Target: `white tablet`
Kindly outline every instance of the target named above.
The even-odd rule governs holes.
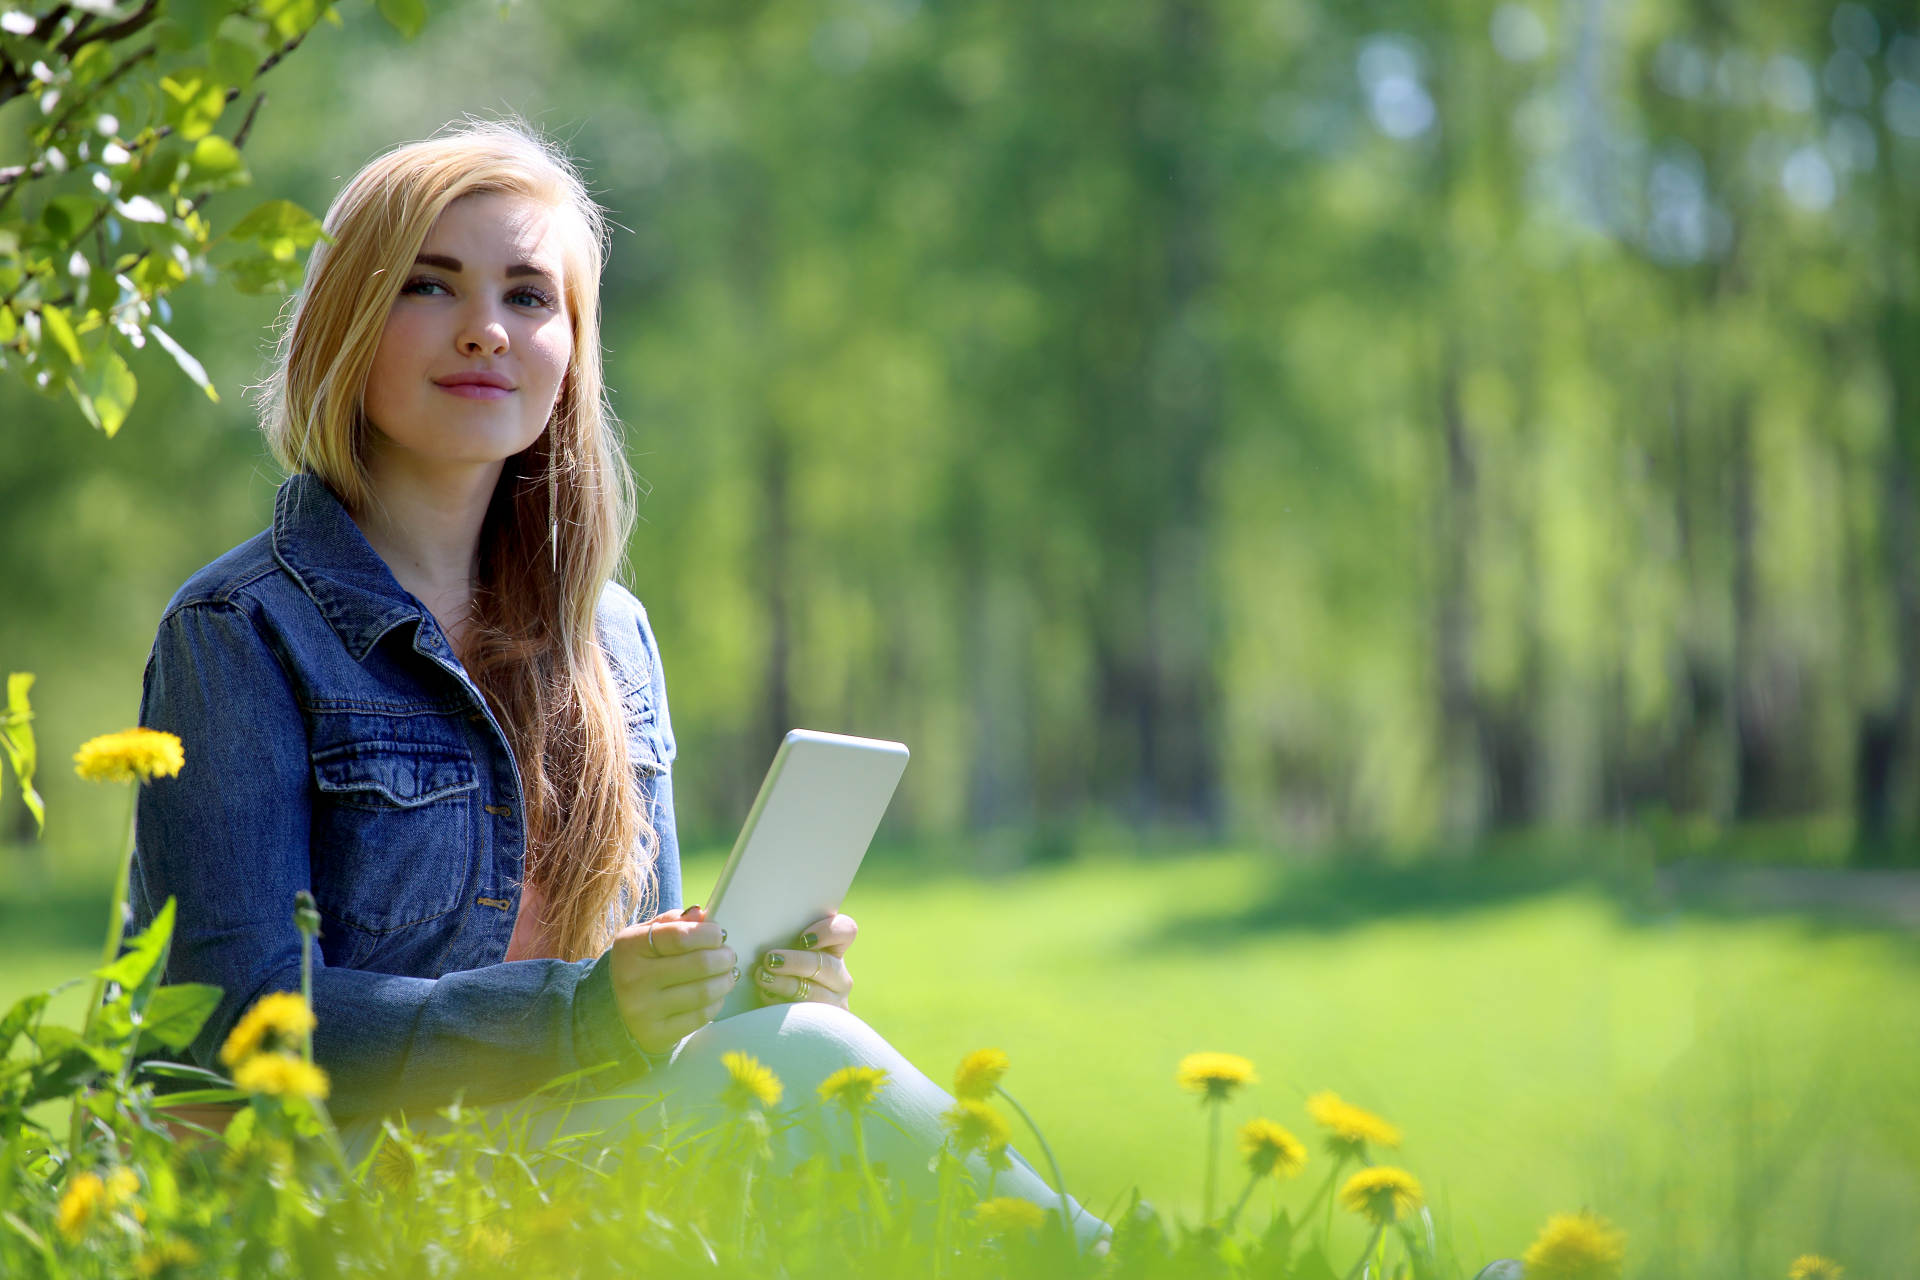
[[[803,928],[838,912],[907,763],[909,751],[902,743],[796,729],[788,733],[778,750],[707,904],[709,918],[723,926],[739,959],[742,977],[723,1005],[721,1018],[759,1007],[750,971],[764,950],[794,948]]]

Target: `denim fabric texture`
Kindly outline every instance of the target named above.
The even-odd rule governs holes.
[[[263,993],[300,988],[301,939],[292,920],[295,891],[311,889],[323,919],[314,965],[315,1057],[332,1077],[332,1108],[341,1116],[442,1105],[460,1091],[473,1103],[523,1096],[558,1075],[603,1064],[637,1075],[650,1061],[627,1034],[614,1003],[609,961],[504,960],[520,901],[525,848],[520,777],[505,736],[429,610],[402,588],[325,483],[301,473],[280,486],[272,526],[195,573],[168,604],[146,669],[140,723],[181,736],[187,761],[181,774],[140,788],[130,906],[133,927],[144,927],[171,895],[179,913],[166,981],[215,983],[225,994],[191,1049],[196,1062],[217,1068],[216,1053],[236,1019]],[[656,901],[625,904],[628,921],[681,905],[681,884],[669,771],[676,753],[658,655],[645,610],[626,589],[610,584],[597,607],[596,632],[625,701],[630,752],[658,839]]]

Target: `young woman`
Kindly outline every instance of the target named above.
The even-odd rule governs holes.
[[[612,579],[628,542],[632,484],[603,395],[597,293],[604,249],[602,216],[565,160],[514,127],[482,124],[391,151],[356,174],[332,205],[268,382],[263,427],[286,471],[271,527],[194,574],[166,608],[146,673],[142,723],[181,736],[188,764],[179,778],[141,790],[133,895],[137,925],[173,895],[179,909],[168,980],[217,983],[225,994],[193,1050],[209,1066],[240,1013],[266,992],[299,989],[301,941],[291,914],[296,891],[310,889],[323,917],[313,982],[316,1057],[331,1075],[333,1109],[363,1143],[386,1110],[519,1099],[559,1074],[611,1063],[610,1075],[698,1104],[719,1095],[722,1051],[746,1048],[802,1096],[834,1069],[858,1061],[890,1071],[880,1105],[898,1124],[895,1169],[924,1168],[950,1099],[847,1009],[854,921],[836,914],[767,956],[738,957],[698,907],[683,907],[670,785],[675,746],[659,658],[645,609]],[[720,1000],[738,981],[752,982],[763,1007],[714,1023]],[[1000,1187],[1050,1205],[1046,1186],[1019,1160]]]

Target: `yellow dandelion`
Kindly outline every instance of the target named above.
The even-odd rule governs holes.
[[[56,1224],[60,1232],[73,1242],[82,1236],[93,1219],[108,1203],[108,1194],[105,1182],[95,1173],[88,1171],[76,1175],[69,1183],[59,1203],[56,1214]]]
[[[375,1156],[371,1170],[372,1179],[379,1187],[392,1192],[405,1192],[412,1186],[418,1173],[419,1161],[412,1148],[388,1137],[382,1144]]]
[[[1258,1082],[1253,1065],[1247,1058],[1231,1053],[1201,1052],[1188,1055],[1180,1062],[1176,1076],[1178,1084],[1187,1090],[1202,1094],[1206,1102],[1220,1102],[1229,1098],[1236,1087]]]
[[[143,1280],[149,1280],[183,1271],[197,1264],[202,1259],[199,1250],[189,1242],[178,1239],[170,1239],[142,1252],[135,1262],[135,1273]]]
[[[1317,1123],[1329,1131],[1326,1141],[1327,1149],[1336,1154],[1360,1154],[1367,1143],[1389,1147],[1398,1147],[1403,1139],[1400,1129],[1374,1114],[1344,1101],[1330,1090],[1309,1096],[1306,1105],[1309,1116]]]
[[[1046,1212],[1031,1201],[1014,1197],[998,1197],[977,1203],[973,1211],[974,1221],[985,1235],[1000,1236],[1037,1231],[1044,1224]]]
[[[1277,1179],[1292,1176],[1300,1171],[1307,1159],[1306,1149],[1290,1131],[1266,1118],[1248,1121],[1238,1132],[1239,1147],[1249,1171],[1256,1177],[1272,1173]]]
[[[1819,1255],[1809,1254],[1800,1257],[1794,1261],[1789,1270],[1789,1280],[1839,1280],[1844,1270],[1838,1263]]]
[[[257,1000],[235,1025],[223,1044],[220,1054],[221,1061],[231,1069],[261,1051],[297,1049],[302,1045],[305,1035],[316,1026],[316,1018],[305,1000],[298,992],[271,992]]]
[[[140,1188],[140,1181],[137,1173],[131,1168],[120,1166],[112,1170],[105,1180],[106,1199],[109,1204],[116,1204],[126,1200],[137,1194]]]
[[[106,782],[150,781],[153,777],[170,777],[178,774],[185,761],[181,741],[175,734],[141,728],[96,736],[82,745],[74,756],[76,771],[84,780]]]
[[[274,1052],[260,1052],[246,1059],[234,1071],[234,1082],[237,1087],[250,1093],[323,1099],[329,1094],[329,1080],[324,1070],[293,1054]]]
[[[771,1069],[750,1055],[740,1051],[730,1051],[722,1056],[722,1062],[731,1077],[722,1097],[728,1105],[743,1111],[756,1105],[762,1108],[771,1108],[779,1102],[783,1092],[782,1083]]]
[[[1343,1206],[1366,1217],[1377,1226],[1387,1226],[1413,1214],[1423,1204],[1423,1191],[1417,1179],[1405,1170],[1389,1166],[1375,1166],[1360,1170],[1347,1181],[1339,1194]]]
[[[944,1114],[943,1118],[957,1148],[963,1155],[979,1149],[991,1156],[1003,1151],[1010,1141],[1010,1128],[1006,1120],[985,1102],[975,1099],[957,1099],[955,1107]]]
[[[1583,1210],[1579,1213],[1552,1215],[1522,1259],[1529,1280],[1615,1280],[1621,1273],[1625,1250],[1625,1235],[1604,1219]]]
[[[996,1048],[983,1048],[968,1054],[963,1060],[956,1074],[953,1093],[957,1099],[985,1099],[992,1094],[1009,1068],[1010,1061],[1006,1053]]]
[[[828,1076],[818,1087],[818,1095],[824,1103],[838,1103],[850,1111],[857,1111],[869,1106],[889,1076],[885,1068],[855,1065],[842,1068]]]

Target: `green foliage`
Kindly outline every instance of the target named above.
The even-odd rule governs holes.
[[[25,154],[0,166],[0,376],[11,375],[49,395],[69,395],[87,422],[112,437],[128,418],[138,387],[125,355],[153,338],[209,397],[217,398],[200,362],[160,326],[169,316],[168,294],[191,278],[221,276],[246,292],[284,292],[299,280],[298,252],[320,236],[316,220],[282,200],[269,203],[222,236],[200,212],[209,196],[251,182],[242,151],[264,98],[254,83],[299,47],[318,22],[340,22],[332,0],[144,0],[59,7],[38,15],[11,9],[0,42],[0,106],[23,136]],[[424,23],[423,0],[379,6],[394,27],[412,33]],[[236,119],[230,110],[243,96],[251,99]]]
[[[37,748],[32,726],[33,714],[29,701],[29,692],[34,681],[32,673],[9,673],[7,681],[7,705],[0,712],[0,747],[20,789],[23,802],[31,813],[38,829],[44,829],[45,815],[43,803],[33,784],[37,763]]]

